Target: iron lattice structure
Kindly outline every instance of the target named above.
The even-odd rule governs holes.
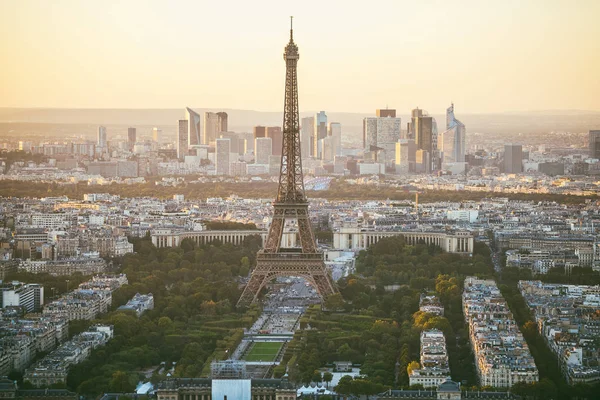
[[[218,361],[216,360],[211,362],[211,379],[248,379],[249,375],[246,369],[246,363],[242,361],[234,360],[228,360]]]
[[[274,204],[274,213],[268,236],[263,248],[257,255],[257,264],[238,302],[238,306],[248,305],[256,300],[261,290],[274,278],[282,276],[297,276],[302,277],[312,284],[322,298],[332,294],[337,291],[326,269],[322,253],[318,252],[312,231],[308,211],[308,202],[305,195],[301,159],[301,150],[299,128],[299,114],[297,76],[298,48],[293,39],[293,28],[290,28],[290,40],[285,49],[283,56],[286,63],[286,75],[283,126],[282,154],[278,192]],[[297,221],[300,248],[281,248],[285,224],[289,220]]]

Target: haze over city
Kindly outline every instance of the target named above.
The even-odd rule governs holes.
[[[600,392],[600,27],[600,2],[594,1],[314,1],[280,2],[0,0],[0,52],[3,56],[0,91],[0,397],[18,400],[598,400]]]
[[[600,3],[594,0],[468,1],[380,1],[375,3],[339,1],[303,1],[299,3],[275,1],[232,2],[180,1],[175,5],[162,1],[5,1],[0,1],[0,51],[3,61],[0,83],[0,107],[103,108],[179,108],[183,104],[199,107],[279,111],[282,105],[283,76],[279,33],[287,29],[289,15],[294,15],[301,55],[299,88],[301,111],[365,112],[386,104],[404,111],[419,106],[433,113],[442,113],[450,101],[459,104],[463,113],[488,113],[541,110],[599,110],[600,28],[596,19],[600,12]]]

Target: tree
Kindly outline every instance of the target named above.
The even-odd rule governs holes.
[[[420,369],[421,367],[418,361],[412,361],[408,364],[407,369],[408,376],[409,375],[411,375],[412,371]]]
[[[329,384],[333,379],[333,374],[329,371],[325,371],[322,376],[323,383],[324,382],[325,382],[327,386],[327,388],[329,388]]]
[[[335,392],[341,395],[351,395],[352,393],[352,386],[353,380],[352,376],[348,375],[343,375],[340,379],[334,389]]]
[[[324,381],[323,380],[322,375],[320,371],[318,370],[316,370],[313,372],[312,381],[316,383]]]
[[[200,308],[202,314],[205,315],[215,315],[216,311],[216,304],[214,301],[210,300],[211,301],[205,301],[201,303]]]
[[[167,329],[171,327],[173,323],[171,319],[169,317],[165,316],[163,317],[161,317],[158,321],[158,327],[162,329]]]
[[[186,252],[193,251],[196,245],[196,244],[193,239],[189,238],[184,238],[179,246]]]
[[[359,309],[367,308],[368,307],[370,302],[370,298],[367,294],[363,292],[364,293],[359,293],[356,297],[353,302],[354,308],[358,310]]]
[[[135,389],[135,385],[131,383],[130,376],[125,372],[119,370],[113,373],[111,378],[109,387],[112,392],[121,393],[131,393]]]
[[[556,399],[557,393],[557,387],[554,382],[547,378],[544,378],[538,382],[534,384],[537,398],[542,399]]]
[[[343,308],[344,304],[344,300],[341,294],[337,293],[336,293],[327,297],[324,303],[326,309],[333,311],[339,310]]]
[[[239,271],[239,275],[243,277],[249,276],[248,275],[250,268],[250,262],[248,257],[247,256],[243,256],[241,260],[241,266]]]
[[[537,333],[537,325],[532,321],[528,321],[522,326],[522,331],[525,337],[532,337],[536,335]]]

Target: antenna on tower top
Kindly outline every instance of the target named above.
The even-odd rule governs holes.
[[[290,16],[290,39],[293,40],[293,16]]]

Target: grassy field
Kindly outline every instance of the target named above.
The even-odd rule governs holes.
[[[282,342],[255,342],[248,354],[243,358],[247,361],[274,361],[279,351],[282,346]]]

